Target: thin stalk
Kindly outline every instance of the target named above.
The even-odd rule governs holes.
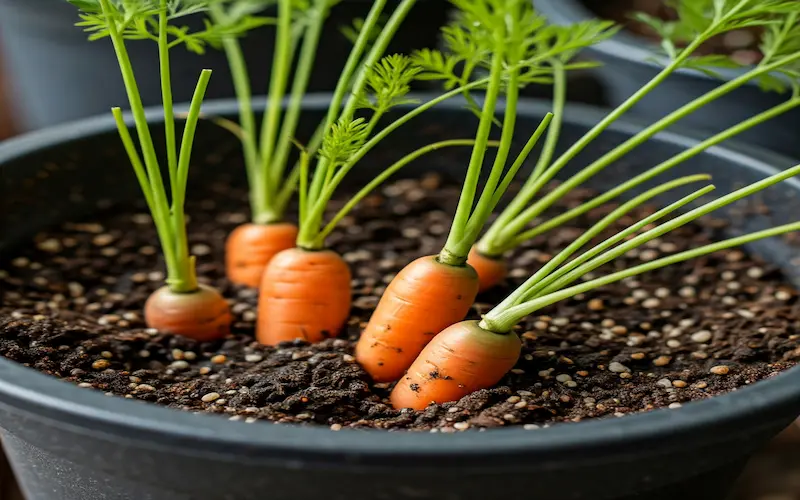
[[[361,31],[352,48],[335,88],[325,121],[324,131],[329,130],[340,114],[345,96],[352,85],[353,75],[361,61],[362,55],[368,47],[370,34],[378,23],[387,0],[375,0],[365,20]],[[328,167],[328,160],[323,157],[319,157],[309,191],[309,203],[315,203],[323,189],[323,180],[325,179]],[[307,213],[314,213],[308,209]]]
[[[752,70],[710,91],[678,109],[643,130],[577,173],[525,210],[504,228],[501,234],[500,239],[512,239],[525,228],[527,224],[564,195],[636,147],[679,120],[759,76],[796,60],[800,59],[800,51],[772,64]],[[545,185],[566,163],[560,159],[560,158],[537,179],[537,184]],[[615,115],[616,111],[607,116]],[[606,121],[607,117],[601,123]]]
[[[550,64],[553,69],[553,113],[555,116],[554,121],[548,131],[542,152],[535,166],[531,175],[533,179],[538,178],[544,171],[550,163],[554,155],[558,140],[560,135],[563,118],[563,114],[566,104],[566,97],[567,85],[566,70],[562,62],[558,60],[551,60]]]
[[[548,287],[547,292],[553,289],[562,288],[583,275],[620,256],[632,249],[684,225],[702,216],[707,214],[800,173],[800,164],[784,171],[730,193],[718,199],[700,206],[670,221],[664,223],[631,239],[583,264],[561,278]]]
[[[111,109],[118,131],[118,132],[135,173],[138,182],[145,198],[147,205],[152,213],[155,209],[154,200],[151,192],[147,173],[133,141],[124,119],[123,114],[120,108],[116,107]]]
[[[503,172],[507,162],[514,135],[517,115],[517,104],[519,93],[519,84],[520,70],[515,68],[507,70],[506,97],[506,105],[501,132],[501,145],[496,155],[480,197],[470,215],[465,228],[465,233],[459,245],[464,253],[462,257],[466,258],[474,242],[483,228],[494,207],[493,202],[496,195],[501,194],[496,189],[501,181]],[[510,12],[508,23],[508,35],[511,41],[515,40],[519,34],[518,12]],[[515,63],[520,60],[519,46],[511,42],[507,50],[503,50],[503,56],[508,56]],[[450,248],[448,253],[453,254],[454,249]]]
[[[168,168],[172,198],[176,196],[177,168],[175,122],[171,85],[171,78],[169,52],[167,0],[160,0],[160,10],[158,18],[158,38],[157,42],[159,59],[160,79],[164,117],[164,125]]]
[[[555,303],[585,292],[635,276],[681,262],[726,249],[751,243],[759,240],[800,230],[800,222],[795,222],[706,245],[665,257],[620,271],[561,290],[545,295],[495,314],[489,320],[489,314],[482,320],[480,326],[485,329],[499,333],[510,332],[519,321],[526,316]]]
[[[287,177],[277,197],[276,204],[276,211],[279,213],[284,213],[289,202],[296,189],[301,173],[300,169],[302,164],[302,160],[298,160]],[[312,136],[306,149],[309,159],[313,156],[322,144],[324,128],[324,122],[321,122]],[[300,215],[300,220],[304,220],[304,215]],[[309,203],[305,200],[304,204]],[[306,165],[307,169],[310,165]]]
[[[313,14],[314,18],[305,33],[298,64],[293,80],[289,103],[286,111],[278,140],[276,153],[270,161],[270,175],[272,175],[272,184],[276,190],[271,197],[276,205],[280,205],[280,192],[278,188],[285,181],[283,176],[291,145],[296,132],[302,107],[302,100],[307,90],[319,45],[323,26],[328,13],[329,0],[316,0]],[[282,215],[283,210],[276,206],[272,209]]]
[[[496,237],[511,233],[509,226],[513,224],[516,229],[516,214],[520,213],[529,202],[531,197],[527,193],[538,193],[551,178],[595,139],[625,113],[665,80],[702,44],[704,37],[699,37],[687,46],[685,50],[655,76],[621,104],[607,115],[577,141],[543,172],[512,200],[501,216],[505,219],[510,219],[501,225],[501,231]],[[506,214],[515,214],[512,217]]]
[[[469,249],[463,250],[462,244],[472,208],[479,178],[486,151],[486,147],[493,122],[496,105],[502,81],[504,54],[503,46],[505,33],[495,33],[495,41],[496,49],[493,53],[490,79],[483,105],[481,118],[476,136],[476,143],[473,148],[467,172],[452,225],[446,242],[438,258],[441,263],[456,266],[462,266],[466,261]]]
[[[260,180],[261,198],[265,200],[265,204],[254,215],[255,222],[264,223],[273,222],[276,214],[271,213],[269,196],[270,192],[270,179],[268,168],[274,149],[282,108],[281,104],[284,97],[292,62],[292,0],[279,0],[278,7],[278,21],[274,54],[267,107],[264,114],[261,132],[260,153],[262,176]]]
[[[625,192],[684,162],[700,153],[753,127],[800,106],[800,98],[793,98],[731,127],[709,138],[632,178],[604,193],[564,213],[550,219],[520,234],[512,241],[504,245],[500,242],[496,242],[495,251],[505,252],[532,238],[557,227],[607,202]]]
[[[505,175],[503,180],[492,198],[491,206],[493,211],[499,203],[518,172],[524,164],[531,152],[538,142],[541,136],[545,131],[549,132],[549,128],[553,120],[555,120],[553,113],[547,113],[528,140],[512,166]]]
[[[370,50],[361,63],[361,67],[352,82],[351,95],[360,95],[366,83],[366,77],[369,70],[380,60],[394,35],[417,0],[402,0],[393,13],[383,28],[377,40],[373,44]],[[325,180],[329,180],[333,166],[324,158],[320,158],[313,177],[311,199],[316,200],[326,185]],[[339,117],[344,121],[349,121],[354,115],[357,104],[356,99],[348,99]],[[362,28],[362,35],[368,35],[375,25],[369,26],[366,22]],[[318,228],[321,219],[312,219],[311,224]],[[347,81],[350,81],[351,75],[347,75]],[[357,46],[361,39],[361,35],[357,41]]]
[[[502,230],[537,193],[539,189],[534,189],[534,184],[536,180],[544,171],[552,159],[560,135],[566,101],[566,71],[561,61],[551,59],[550,64],[553,69],[554,80],[553,85],[553,120],[549,125],[545,142],[541,153],[533,170],[514,200],[498,217],[478,243],[478,250],[485,255],[492,255],[493,246]],[[530,142],[526,145],[520,158],[524,161],[530,153],[537,141]],[[499,203],[499,198],[495,203]],[[506,185],[503,192],[507,189]]]
[[[317,247],[323,247],[325,239],[335,228],[338,223],[361,201],[373,190],[379,186],[398,171],[416,159],[431,152],[447,147],[462,146],[471,146],[475,144],[475,140],[471,139],[463,139],[461,140],[450,140],[437,142],[420,148],[397,161],[381,173],[366,185],[341,208],[319,234],[317,238]],[[501,142],[495,141],[489,141],[488,146],[495,147],[499,146]]]
[[[108,0],[99,0],[103,12],[106,16],[109,32],[118,62],[134,120],[147,172],[148,184],[152,197],[154,210],[152,214],[159,235],[169,278],[176,278],[175,274],[179,266],[174,252],[173,237],[169,230],[169,206],[155,150],[132,66],[123,39],[109,13],[111,8]]]
[[[239,118],[240,139],[242,143],[244,158],[250,193],[249,195],[252,214],[256,214],[259,207],[263,207],[266,203],[266,199],[260,199],[264,192],[257,186],[261,185],[258,154],[256,142],[256,119],[252,104],[252,92],[247,67],[241,47],[237,37],[230,36],[222,38],[222,45],[228,62],[237,99]],[[227,20],[224,11],[218,2],[212,2],[209,6],[209,14],[216,25],[226,24]]]
[[[594,246],[543,279],[526,291],[523,297],[524,301],[539,295],[540,292],[569,272],[620,242],[635,234],[640,230],[652,224],[714,190],[714,186],[707,186],[690,194],[646,217],[609,238]]]
[[[543,266],[504,300],[501,304],[515,305],[528,298],[530,294],[536,292],[536,285],[549,276],[570,257],[606,229],[632,210],[646,203],[655,197],[679,187],[692,183],[709,180],[711,176],[699,174],[676,179],[648,190],[622,204],[594,224],[552,258]],[[708,193],[714,186],[708,186],[693,194],[699,196],[698,192]]]
[[[177,186],[173,189],[174,195],[171,212],[175,239],[175,251],[182,270],[176,280],[166,282],[173,292],[194,292],[198,287],[194,258],[189,253],[184,207],[189,168],[197,123],[199,119],[202,104],[211,75],[211,70],[203,70],[200,76],[193,95],[184,128],[178,160],[176,180]]]
[[[393,122],[379,132],[365,144],[358,151],[345,165],[341,166],[331,182],[315,200],[308,199],[311,206],[301,224],[300,234],[298,240],[298,245],[313,245],[320,228],[310,221],[320,220],[329,201],[338,186],[351,169],[371,150],[394,131],[417,116],[438,104],[458,95],[466,89],[472,89],[487,84],[489,78],[484,78],[463,86],[458,87],[427,102],[418,106]]]
[[[308,171],[310,160],[309,154],[305,151],[301,151],[299,167],[299,217],[301,221],[305,216],[305,211],[307,206],[308,184]]]

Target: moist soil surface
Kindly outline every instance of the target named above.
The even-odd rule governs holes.
[[[220,182],[193,196],[187,206],[192,251],[198,257],[198,274],[229,297],[236,318],[230,338],[204,344],[146,329],[141,314],[145,298],[163,283],[163,267],[152,222],[142,206],[117,206],[99,210],[94,219],[69,223],[41,234],[10,260],[0,263],[0,353],[10,359],[89,389],[190,411],[218,413],[233,420],[295,422],[326,425],[335,430],[349,426],[453,432],[467,429],[522,425],[531,430],[557,422],[618,416],[665,407],[678,411],[681,403],[725,393],[774,375],[794,365],[800,353],[800,305],[797,294],[776,268],[735,249],[652,272],[556,304],[527,319],[518,330],[525,344],[518,364],[496,387],[473,394],[457,402],[430,406],[423,411],[395,410],[387,403],[391,385],[373,383],[352,357],[354,344],[388,282],[404,265],[420,255],[436,253],[444,242],[460,190],[431,174],[419,180],[399,180],[364,201],[328,241],[348,261],[353,272],[353,313],[342,335],[313,346],[300,341],[271,348],[254,342],[256,290],[231,285],[224,277],[223,250],[226,233],[246,220],[246,194]],[[469,316],[477,318],[609,209],[596,210],[527,244],[512,256],[509,282],[479,297]],[[726,223],[708,218],[701,224],[688,225],[602,268],[608,272],[718,239]],[[560,211],[592,196],[590,191],[577,190],[553,210]],[[622,219],[611,231],[653,212],[654,208],[643,208]],[[330,205],[338,209],[346,195]]]
[[[677,16],[675,10],[669,7],[664,0],[584,0],[584,4],[599,16],[617,22],[633,33],[652,39],[655,43],[659,43],[660,39],[655,31],[648,25],[631,17],[635,13],[640,12],[664,20],[675,20]],[[732,31],[721,36],[714,37],[697,50],[697,54],[723,54],[728,55],[735,61],[743,65],[750,65],[758,63],[762,59],[762,54],[759,48],[761,33],[760,29],[744,29]]]

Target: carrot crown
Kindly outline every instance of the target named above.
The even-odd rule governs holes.
[[[207,12],[210,26],[225,33],[214,45],[223,49],[228,60],[239,107],[239,124],[220,118],[211,118],[218,124],[235,133],[241,140],[250,187],[250,203],[254,222],[265,224],[282,220],[286,208],[297,187],[299,172],[299,164],[287,172],[286,168],[300,116],[302,99],[307,89],[325,21],[332,7],[339,0],[277,0],[277,19],[255,16],[252,12],[271,2],[253,2],[249,0],[217,0],[210,3]],[[276,24],[276,35],[267,104],[258,136],[248,70],[237,35],[244,30],[260,27],[266,24]],[[311,153],[320,146],[321,135],[318,130],[308,146]],[[289,80],[295,58],[297,63],[289,91]],[[289,100],[284,111],[282,104],[288,92]]]
[[[439,256],[441,263],[459,266],[466,262],[469,252],[494,209],[554,116],[546,116],[513,162],[508,166],[515,129],[517,101],[520,89],[531,83],[552,81],[554,66],[562,70],[591,66],[587,64],[569,64],[568,59],[582,48],[610,36],[615,31],[611,22],[595,21],[583,23],[571,30],[548,25],[533,9],[531,2],[523,0],[454,0],[457,10],[454,22],[443,29],[448,53],[428,50],[417,53],[415,58],[425,70],[425,79],[442,80],[447,88],[470,81],[477,72],[488,73],[482,107],[478,105],[468,89],[463,91],[464,97],[480,119],[476,138],[459,202],[447,241]],[[499,146],[480,195],[478,189],[492,125],[496,122],[495,114],[500,95],[505,95],[506,103]]]
[[[735,202],[800,173],[800,164],[699,206],[666,222],[656,225],[657,221],[713,190],[713,186],[704,187],[643,219],[585,251],[568,262],[569,258],[615,221],[634,208],[665,192],[688,183],[705,180],[707,176],[698,175],[680,178],[649,190],[616,208],[558,254],[497,306],[486,314],[482,320],[481,326],[496,333],[509,332],[525,316],[554,303],[611,283],[672,264],[761,239],[800,230],[800,222],[791,223],[706,245],[671,255],[597,278],[587,280],[577,285],[572,285],[603,265],[642,245],[698,218]],[[647,227],[651,228],[640,233],[636,233]]]
[[[177,292],[191,292],[198,289],[194,259],[189,253],[186,234],[184,208],[189,167],[195,131],[203,99],[211,74],[210,69],[201,72],[185,123],[179,148],[177,144],[170,75],[169,50],[181,44],[195,53],[202,53],[207,45],[227,33],[234,34],[241,27],[233,24],[223,29],[208,25],[204,30],[192,32],[187,28],[171,24],[173,20],[203,10],[209,2],[198,1],[152,0],[127,1],[119,0],[68,0],[81,10],[81,21],[76,24],[83,27],[91,40],[109,37],[113,43],[136,128],[141,157],[126,125],[120,108],[112,109],[120,136],[156,226],[168,272],[167,283],[171,290]],[[126,47],[126,40],[151,40],[157,43],[159,60],[165,135],[169,194],[162,177],[158,156],[154,147],[134,73]]]
[[[800,21],[800,3],[780,0],[681,0],[674,2],[679,18],[674,21],[664,21],[641,14],[637,17],[648,24],[663,37],[664,67],[655,77],[615,109],[558,157],[552,160],[561,124],[556,119],[548,131],[547,143],[531,175],[521,190],[501,213],[478,243],[478,250],[484,255],[498,257],[524,242],[609,201],[721,142],[800,105]],[[757,81],[765,91],[792,91],[786,101],[712,136],[698,144],[625,181],[615,188],[557,217],[531,226],[532,222],[566,194],[652,137],[695,111],[751,81]],[[613,123],[679,69],[701,71],[715,77],[719,68],[741,67],[732,57],[721,55],[697,55],[698,50],[712,38],[739,29],[750,27],[765,30],[761,46],[764,57],[756,66],[750,67],[739,76],[730,80],[668,114],[591,163],[546,194],[536,199],[544,187],[589,144]],[[557,64],[554,68],[554,107],[557,118],[564,106],[564,87],[563,68]]]

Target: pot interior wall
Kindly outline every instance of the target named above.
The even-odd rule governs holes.
[[[35,233],[53,224],[80,219],[97,210],[138,198],[141,194],[116,133],[106,126],[99,134],[86,137],[74,133],[72,141],[18,157],[3,165],[0,180],[0,225],[3,229],[0,253],[10,255],[15,245],[26,244]],[[453,103],[433,110],[397,131],[368,155],[346,180],[350,187],[360,186],[377,171],[421,145],[448,138],[470,138],[474,133],[477,121],[470,112]],[[228,133],[206,122],[200,125],[194,151],[189,196],[200,189],[200,184],[220,180],[230,184],[243,184],[245,180],[238,142]],[[730,220],[729,233],[737,234],[791,221],[800,210],[796,181],[792,179],[717,213]],[[710,173],[717,188],[712,195],[717,196],[763,177],[765,167],[783,168],[787,165],[766,165],[729,152],[713,150],[711,154],[702,154],[673,169],[660,179],[698,173]],[[671,136],[660,136],[615,163],[584,184],[594,189],[606,189],[617,185],[623,180],[681,151],[686,140]],[[399,176],[414,176],[434,168],[458,180],[462,179],[469,159],[469,148],[450,148],[416,161],[401,172]],[[562,180],[626,139],[634,129],[627,125],[605,132],[556,176]],[[577,112],[567,117],[559,147],[561,151],[576,140],[594,122],[595,114],[576,107]],[[791,277],[797,280],[800,273],[790,262],[792,249],[785,243],[768,245],[763,242],[752,247],[769,259],[783,264]],[[527,135],[535,128],[545,108],[523,104],[517,128],[516,149],[520,148]],[[324,106],[311,103],[304,114],[298,137],[302,140],[307,139],[323,114]],[[679,193],[674,192],[655,201],[662,204],[675,199]],[[162,137],[161,124],[151,126],[155,138]],[[529,169],[536,157],[535,151],[525,168]]]

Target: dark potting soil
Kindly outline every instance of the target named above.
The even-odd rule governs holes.
[[[518,331],[525,343],[518,365],[495,388],[480,391],[457,402],[431,406],[422,412],[393,410],[387,401],[391,386],[373,383],[352,357],[354,343],[386,285],[401,267],[420,255],[436,253],[444,241],[459,190],[431,174],[420,180],[403,180],[390,184],[361,204],[328,241],[350,263],[353,273],[354,307],[345,333],[314,346],[299,342],[273,348],[259,345],[253,339],[256,291],[232,285],[224,279],[223,248],[226,233],[246,219],[245,194],[220,182],[204,195],[196,191],[188,205],[191,250],[198,258],[198,274],[229,297],[236,318],[231,338],[206,344],[147,330],[140,317],[145,297],[163,283],[163,267],[152,222],[142,206],[117,206],[99,212],[93,220],[67,224],[41,234],[12,260],[0,264],[0,353],[7,358],[87,388],[185,410],[218,413],[233,419],[315,423],[338,429],[344,426],[450,431],[524,424],[529,430],[552,423],[639,412],[715,396],[771,376],[794,365],[800,353],[800,300],[777,269],[738,250],[729,250],[647,274],[554,305],[527,319]],[[608,209],[598,210],[528,243],[512,256],[510,282],[478,298],[470,316],[477,318]],[[701,224],[688,225],[603,268],[612,271],[717,239],[724,223],[708,218]],[[556,209],[561,210],[593,195],[578,189]],[[653,211],[649,207],[623,218],[612,231]],[[335,210],[345,197],[331,204]]]
[[[664,0],[585,0],[584,4],[599,16],[617,22],[635,34],[653,39],[657,44],[660,40],[657,33],[649,26],[643,22],[630,18],[634,13],[641,12],[663,20],[673,20],[677,19],[676,11],[667,5]],[[750,65],[758,63],[763,58],[759,46],[761,39],[761,31],[757,28],[752,28],[733,31],[711,39],[697,51],[697,55],[706,54],[722,54],[729,55],[735,61],[743,65]]]

